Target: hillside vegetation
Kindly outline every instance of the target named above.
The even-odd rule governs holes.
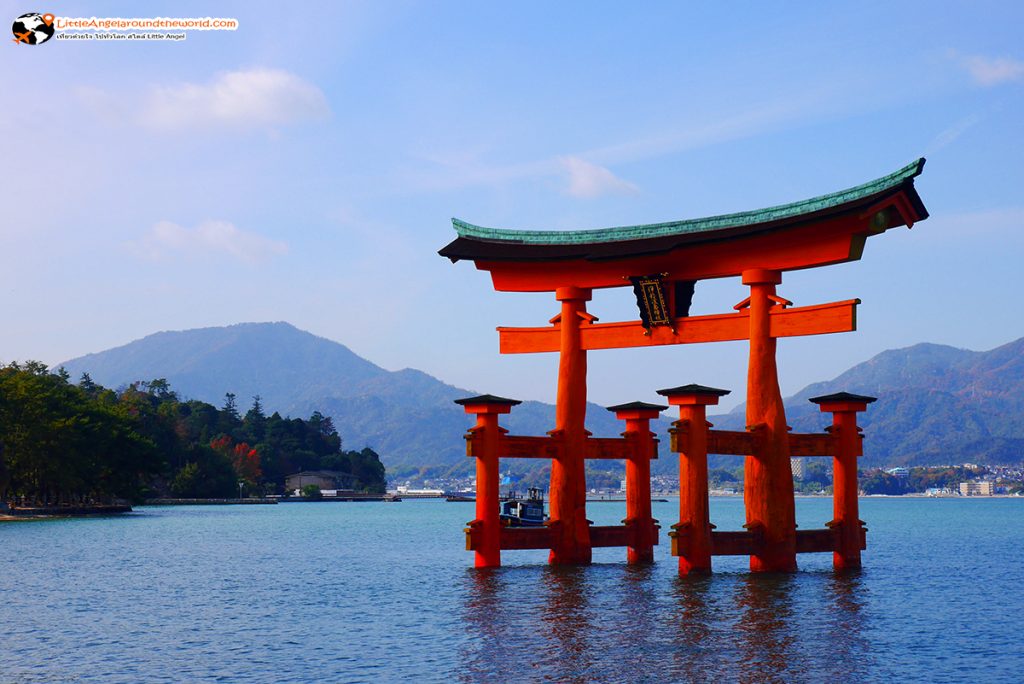
[[[263,494],[281,492],[287,475],[306,469],[328,469],[353,475],[358,487],[369,492],[384,492],[384,468],[374,450],[346,451],[330,417],[314,411],[308,419],[286,418],[277,413],[266,415],[257,396],[244,416],[239,413],[233,393],[226,395],[221,409],[197,399],[181,400],[165,379],[134,383],[115,391],[98,384],[86,373],[76,385],[65,370],[51,374],[43,364],[31,363],[0,367],[0,500],[49,504],[122,499],[137,501],[147,496],[226,497]]]

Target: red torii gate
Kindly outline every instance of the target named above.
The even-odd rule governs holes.
[[[484,228],[453,219],[458,237],[438,253],[454,261],[471,259],[479,270],[489,271],[496,291],[553,292],[562,309],[545,327],[498,328],[501,353],[560,352],[555,429],[545,437],[513,437],[498,425],[497,417],[519,402],[489,395],[459,400],[468,413],[477,414],[477,425],[467,434],[468,454],[477,458],[477,516],[467,529],[467,543],[480,567],[500,565],[500,549],[549,548],[551,564],[589,563],[594,546],[628,546],[630,562],[649,562],[659,529],[651,516],[649,462],[658,449],[648,424],[665,406],[637,403],[611,407],[628,428],[621,439],[595,439],[585,429],[587,352],[591,350],[748,339],[750,343],[745,432],[714,431],[706,422],[705,409],[728,391],[693,385],[658,391],[682,411],[673,431],[673,451],[680,452],[680,522],[673,526],[673,553],[680,557],[680,572],[710,571],[710,555],[749,555],[752,571],[795,571],[798,551],[833,551],[836,568],[858,567],[865,534],[857,515],[856,457],[861,452],[856,416],[873,398],[842,393],[814,399],[835,417],[830,433],[803,436],[789,433],[777,377],[776,338],[855,331],[857,299],[795,308],[775,292],[784,271],[860,260],[867,237],[926,219],[928,214],[913,185],[925,162],[922,158],[890,175],[850,189],[778,207],[695,220],[585,231],[521,231]],[[550,521],[546,528],[502,529],[498,517],[497,459],[501,457],[551,458]],[[835,517],[826,530],[796,531],[790,456],[831,455],[835,460]],[[745,532],[714,532],[707,514],[707,453],[745,454]],[[623,526],[592,527],[586,519],[584,461],[589,457],[627,460],[627,517]],[[751,293],[731,313],[688,316],[695,281],[739,275]],[[593,290],[632,284],[642,313],[640,321],[601,323],[585,309]]]

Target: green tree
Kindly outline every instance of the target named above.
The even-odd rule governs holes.
[[[241,426],[241,419],[237,407],[235,394],[229,392],[225,394],[225,402],[218,415],[218,431],[221,433],[231,435]]]
[[[302,469],[327,468],[353,475],[367,491],[384,491],[384,469],[377,454],[370,449],[346,452],[330,417],[316,411],[308,420],[284,418],[276,412],[267,418],[258,395],[243,420],[238,414],[234,396],[229,394],[222,409],[200,401],[182,402],[164,378],[135,382],[116,392],[98,385],[85,373],[75,386],[64,371],[51,372],[41,363],[0,365],[0,498],[42,503],[123,498],[137,500],[153,490],[163,495],[218,498],[235,495],[239,476],[255,491],[283,487],[286,476]]]
[[[95,397],[101,388],[95,383],[87,372],[83,372],[79,382],[79,386],[86,395],[90,397]]]
[[[881,470],[875,470],[860,478],[860,488],[867,494],[899,495],[903,493],[903,486],[898,478]]]
[[[351,455],[352,463],[351,474],[357,478],[364,491],[375,493],[381,493],[385,492],[386,480],[385,469],[377,453],[368,447],[358,452],[353,451],[347,452]]]
[[[176,473],[171,485],[172,492],[177,496],[188,498],[230,498],[238,495],[237,479],[231,463],[224,455],[205,445],[194,445],[189,452],[189,462]]]
[[[121,408],[109,392],[93,387],[91,395],[80,387],[70,383],[67,372],[50,373],[43,364],[28,362],[22,365],[12,364],[0,369],[0,395],[3,399],[3,417],[0,423],[0,441],[6,476],[2,496],[45,505],[115,498],[137,499],[142,496],[146,482],[161,470],[162,463],[153,441],[139,431],[140,416]]]
[[[246,441],[253,444],[257,444],[263,441],[265,437],[267,420],[261,402],[261,398],[258,394],[253,397],[253,404],[246,414],[243,420],[243,428]]]
[[[186,498],[197,497],[196,493],[202,484],[202,475],[198,464],[194,462],[189,462],[177,473],[171,484],[171,491],[179,497]]]

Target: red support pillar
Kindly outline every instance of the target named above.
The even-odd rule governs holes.
[[[651,420],[656,419],[667,406],[637,402],[607,407],[616,414],[616,418],[626,422],[626,429],[622,436],[633,443],[625,465],[626,493],[626,518],[623,523],[633,529],[632,544],[627,547],[627,564],[651,563],[654,559],[654,526],[657,521],[652,517],[650,462],[656,455],[657,442],[649,426]]]
[[[470,534],[476,536],[474,567],[497,567],[501,566],[500,549],[500,539],[499,450],[503,430],[498,423],[498,415],[510,413],[511,407],[522,402],[491,395],[482,395],[454,401],[464,407],[466,413],[476,415],[477,423],[467,437],[471,446],[471,454],[476,460],[476,518],[469,523]]]
[[[680,488],[680,517],[678,525],[674,525],[679,559],[679,571],[681,575],[700,573],[710,573],[712,569],[712,526],[709,515],[707,454],[709,425],[706,419],[706,405],[717,405],[720,397],[726,395],[730,391],[693,384],[674,388],[658,390],[658,394],[665,396],[669,404],[680,407],[680,418],[676,425],[676,441],[675,450],[679,452]]]
[[[743,272],[743,283],[750,286],[750,326],[749,330],[750,348],[748,372],[746,417],[748,426],[763,425],[765,437],[761,453],[748,455],[745,462],[745,478],[744,495],[748,529],[759,528],[763,533],[764,542],[760,551],[750,557],[750,569],[755,572],[791,572],[796,570],[796,533],[795,508],[786,418],[777,376],[776,341],[770,334],[770,309],[778,303],[775,286],[781,282],[781,272],[767,269],[751,269]]]
[[[874,402],[877,398],[841,392],[834,394],[811,398],[810,401],[819,405],[822,412],[830,412],[833,416],[833,424],[830,430],[835,437],[837,447],[833,461],[833,492],[834,507],[833,520],[827,525],[837,533],[837,542],[833,557],[834,570],[856,569],[861,567],[861,553],[864,531],[859,516],[857,469],[857,457],[862,454],[862,439],[857,423],[857,413],[866,411],[868,403]]]
[[[586,315],[585,302],[591,299],[591,290],[574,287],[561,287],[556,290],[556,298],[561,302],[560,325],[560,355],[556,405],[556,420],[555,431],[560,434],[563,445],[558,457],[553,460],[549,493],[550,525],[553,539],[549,559],[550,564],[589,564],[592,558],[589,525],[586,516],[585,454],[587,433],[585,429],[587,357],[581,343],[580,324],[593,318]]]

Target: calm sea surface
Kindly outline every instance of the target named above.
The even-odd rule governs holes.
[[[664,535],[654,567],[627,568],[622,549],[597,549],[591,568],[548,568],[543,552],[505,552],[506,567],[492,572],[473,571],[461,528],[473,515],[473,505],[440,501],[204,507],[149,507],[123,518],[0,523],[0,682],[101,682],[494,681],[808,681],[1024,681],[1024,499],[954,500],[866,499],[860,510],[870,529],[865,571],[849,578],[832,575],[830,554],[800,555],[801,572],[787,577],[748,575],[745,558],[717,558],[714,577],[681,581]],[[829,499],[799,499],[798,522],[802,528],[819,527],[832,516]],[[743,517],[740,499],[713,499],[711,516],[720,529],[738,529]],[[623,503],[594,503],[588,509],[596,524],[616,524],[624,515]],[[677,502],[654,504],[665,529],[677,518]]]

